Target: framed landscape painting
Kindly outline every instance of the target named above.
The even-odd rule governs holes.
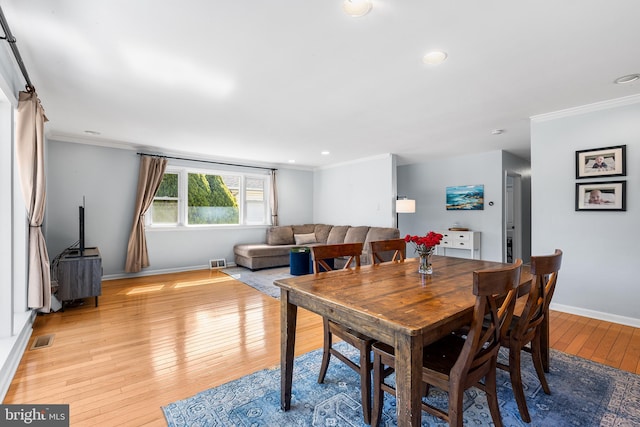
[[[626,181],[612,181],[610,182],[582,182],[576,184],[576,211],[595,211],[599,210],[612,211],[626,211]]]
[[[483,210],[484,206],[484,185],[467,185],[465,186],[458,186],[446,187],[446,210]]]
[[[616,146],[585,150],[576,151],[576,179],[615,176],[626,176],[626,145],[620,146]]]

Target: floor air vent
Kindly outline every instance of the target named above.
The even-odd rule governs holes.
[[[226,260],[224,259],[213,259],[211,260],[210,261],[210,269],[221,269],[226,267]]]
[[[31,346],[31,350],[38,349],[48,347],[52,345],[54,337],[54,334],[48,334],[50,335],[46,335],[40,336],[35,338]]]

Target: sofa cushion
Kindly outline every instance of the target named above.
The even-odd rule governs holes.
[[[294,235],[293,230],[291,226],[272,226],[267,229],[266,236],[266,241],[268,245],[287,245],[294,244]]]
[[[314,232],[318,243],[322,243],[326,244],[330,232],[333,227],[332,225],[320,224],[316,224]]]
[[[328,235],[326,243],[329,244],[339,244],[344,243],[344,239],[347,232],[350,226],[333,226],[331,230]]]
[[[395,239],[400,237],[399,233],[399,229],[395,228],[383,227],[370,227],[369,231],[366,237],[364,246],[363,251],[364,254],[369,254],[370,250],[370,246],[369,242],[376,241]],[[382,258],[386,260],[386,257]]]
[[[291,248],[296,245],[279,245],[257,244],[239,244],[234,247],[234,254],[248,258],[272,257],[275,256],[288,256]]]
[[[376,241],[385,240],[395,239],[399,238],[399,231],[397,228],[377,227],[371,227],[366,237],[365,241],[367,244],[372,241]]]
[[[301,245],[317,243],[317,241],[315,233],[308,233],[306,234],[294,234],[294,238],[296,246],[297,245]]]
[[[359,226],[355,227],[350,227],[347,231],[344,239],[344,243],[364,243],[369,230],[369,226]]]
[[[314,233],[315,229],[315,225],[313,224],[306,224],[302,225],[293,225],[292,227],[294,235],[297,234],[305,234]]]

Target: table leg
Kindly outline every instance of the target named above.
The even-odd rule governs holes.
[[[395,354],[397,421],[397,426],[421,426],[421,391],[422,383],[421,379],[422,363],[422,341],[419,337],[402,335],[398,334],[396,337],[395,348]]]
[[[281,408],[285,411],[290,409],[292,390],[292,383],[295,341],[297,314],[297,306],[289,302],[289,293],[286,289],[281,289]]]

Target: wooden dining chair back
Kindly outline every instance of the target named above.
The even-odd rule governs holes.
[[[422,402],[422,409],[427,412],[448,422],[450,426],[463,426],[463,398],[465,389],[475,386],[485,391],[494,426],[502,426],[501,418],[497,399],[496,376],[496,366],[501,334],[511,321],[517,297],[517,288],[520,283],[522,260],[518,259],[512,265],[498,269],[477,271],[473,273],[473,292],[476,297],[472,320],[464,336],[453,333],[423,348],[422,380],[425,385],[425,398]],[[381,418],[383,398],[383,390],[395,396],[395,388],[384,381],[393,371],[395,363],[393,347],[383,343],[375,343],[373,347],[374,361],[372,426],[377,426]],[[428,394],[430,384],[448,392],[448,406],[446,410],[428,403]]]
[[[343,244],[321,245],[311,247],[313,264],[313,272],[318,274],[323,268],[326,272],[335,269],[325,261],[330,259],[341,258],[345,258],[346,262],[343,268],[345,269],[350,268],[352,263],[359,267],[361,263],[360,257],[363,249],[363,243],[345,243]]]
[[[505,330],[501,337],[501,345],[509,350],[509,364],[498,363],[498,368],[509,371],[514,394],[522,420],[528,423],[532,420],[527,408],[521,374],[521,355],[523,351],[531,353],[534,366],[541,385],[546,394],[550,394],[550,389],[546,380],[542,357],[542,348],[541,341],[543,332],[542,327],[548,313],[549,305],[555,289],[562,259],[562,250],[556,249],[554,255],[536,256],[531,256],[531,273],[533,277],[527,299],[521,313],[513,318],[511,326]]]
[[[406,257],[406,243],[404,239],[390,239],[388,240],[374,241],[370,242],[370,250],[371,264],[378,264],[384,262],[404,261]],[[392,255],[390,260],[388,255]]]
[[[371,347],[374,341],[372,338],[352,330],[345,326],[330,320],[324,316],[323,321],[324,340],[323,347],[323,355],[317,383],[323,383],[327,372],[331,356],[333,355],[359,374],[361,387],[361,398],[364,422],[369,425],[371,414]],[[360,257],[362,253],[363,243],[349,243],[345,244],[311,246],[314,274],[321,272],[321,267],[328,271],[334,269],[325,261],[334,258],[347,258],[347,262],[343,268],[348,269],[353,263],[358,268],[361,264]],[[333,347],[333,339],[334,335],[358,349],[360,353],[358,363],[355,362]]]

